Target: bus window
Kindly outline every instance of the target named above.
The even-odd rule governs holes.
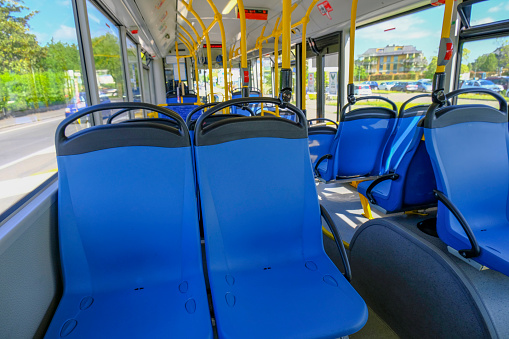
[[[66,117],[87,105],[72,6],[57,5],[55,1],[27,1],[23,2],[3,1],[1,7],[4,34],[0,35],[1,43],[5,46],[10,45],[10,41],[18,41],[15,47],[1,50],[3,54],[0,63],[0,214],[57,172],[57,168],[54,143],[56,126]]]
[[[504,37],[465,42],[462,46],[462,55],[459,76],[458,88],[484,88],[503,95],[508,98],[509,92],[509,36]],[[492,96],[485,94],[475,94],[465,94],[458,97],[458,104],[486,104],[494,107],[498,107],[498,102]]]
[[[403,103],[417,94],[430,93],[432,89],[431,82],[436,69],[437,51],[437,45],[440,40],[440,30],[431,30],[430,27],[441,27],[444,10],[441,6],[427,9],[364,27],[357,30],[356,35],[354,80],[356,96],[381,95],[393,101],[399,108]],[[390,107],[387,102],[370,100],[362,102],[363,105],[372,105]],[[419,105],[418,100],[410,105]]]

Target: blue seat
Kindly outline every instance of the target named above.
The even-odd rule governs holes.
[[[173,103],[171,104],[167,104],[166,107],[167,108],[175,112],[180,115],[185,121],[187,117],[196,107],[199,107],[192,103]],[[168,118],[164,115],[163,115],[159,114],[159,118]]]
[[[242,98],[219,104],[200,117],[195,130],[195,157],[202,208],[208,273],[218,334],[219,338],[331,338],[351,334],[362,328],[368,318],[366,304],[324,252],[322,240],[320,210],[308,149],[306,121],[304,115],[296,108],[291,108],[299,117],[299,123],[276,117],[243,117],[228,119],[203,127],[202,122],[210,115],[235,103],[251,103],[256,99]],[[272,98],[259,98],[258,102],[278,104],[280,100]],[[282,177],[275,173],[286,173]]]
[[[509,141],[507,103],[503,97],[493,91],[482,89],[461,89],[447,94],[448,100],[463,93],[482,93],[495,97],[499,103],[499,109],[484,105],[472,105],[450,106],[437,110],[437,103],[431,106],[426,116],[424,127],[426,147],[430,155],[437,182],[437,196],[439,200],[437,215],[437,232],[441,240],[464,256],[490,268],[509,276],[509,222],[508,218],[509,208]]]
[[[248,111],[244,110],[239,110],[237,106],[232,106],[231,109],[231,113],[236,114],[240,114],[248,116],[251,115]],[[249,88],[249,97],[261,97],[261,92],[257,89],[253,88]],[[233,99],[237,99],[242,97],[242,92],[239,90],[237,90],[232,92],[231,97]],[[249,108],[254,112],[256,112],[259,106],[259,104],[258,103],[254,103],[249,105]]]
[[[197,101],[197,95],[189,94],[185,94],[187,95],[183,95],[181,99],[182,99],[182,103],[196,103]]]
[[[405,102],[401,107],[397,124],[387,144],[382,161],[385,165],[383,169],[383,175],[375,180],[364,181],[358,184],[358,192],[367,198],[372,205],[385,213],[391,213],[432,207],[436,205],[437,201],[433,191],[436,187],[436,182],[430,160],[424,144],[422,122],[429,105],[418,105],[407,109],[406,106],[412,101],[423,97],[431,98],[430,94],[422,94],[414,97]]]
[[[88,108],[62,122],[57,129],[56,144],[59,176],[58,213],[60,255],[64,285],[63,295],[47,332],[45,338],[139,337],[212,338],[212,329],[202,265],[194,177],[189,135],[183,120],[177,115],[157,106],[138,103],[113,103]],[[143,121],[96,126],[66,137],[65,128],[76,118],[105,108],[118,109],[126,106],[168,114],[180,124],[178,129],[163,123]]]
[[[418,209],[423,209],[436,206],[437,200],[434,194],[436,187],[436,182],[429,156],[427,152],[423,138],[423,128],[420,126],[413,129],[412,139],[408,145],[399,145],[404,150],[396,149],[394,154],[401,154],[398,161],[393,160],[393,167],[390,167],[386,174],[374,180],[360,182],[357,188],[359,193],[368,198],[369,202],[385,213],[392,213]],[[424,120],[421,116],[421,125]]]
[[[383,153],[397,120],[397,106],[391,101],[382,97],[364,97],[357,100],[377,99],[387,101],[392,105],[393,109],[381,107],[370,107],[354,109],[348,112],[350,104],[346,105],[341,111],[339,126],[336,133],[332,139],[324,133],[315,133],[311,130],[309,139],[312,155],[315,160],[314,165],[316,175],[326,181],[337,179],[367,176],[380,175],[382,171],[381,166]],[[327,154],[317,153],[327,149],[327,141],[330,142]]]

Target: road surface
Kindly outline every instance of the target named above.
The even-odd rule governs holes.
[[[23,124],[0,129],[0,213],[9,207],[25,195],[34,189],[56,172],[56,157],[54,143],[55,130],[58,125],[64,118],[64,112],[63,108],[61,114],[41,121]]]

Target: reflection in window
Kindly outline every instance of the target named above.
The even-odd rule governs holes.
[[[127,54],[128,64],[128,81],[130,81],[133,100],[135,102],[141,102],[140,78],[139,74],[138,53],[137,46],[128,36],[126,39]]]
[[[509,2],[506,0],[490,0],[476,3],[471,5],[471,11],[470,22],[471,26],[475,26],[485,24],[493,23],[495,22],[509,19]]]
[[[306,71],[307,75],[306,82],[306,93],[305,97],[306,103],[306,114],[308,119],[312,119],[317,117],[317,94],[316,73],[317,69],[316,68],[316,57],[306,59]]]
[[[0,128],[2,132],[0,136],[0,214],[55,173],[57,169],[54,141],[56,127],[65,117],[75,113],[86,104],[86,97],[82,79],[82,73],[75,29],[74,17],[70,0],[67,6],[60,5],[61,1],[34,1],[0,1],[2,28],[0,35],[0,45],[9,47],[3,48],[0,60]]]
[[[509,88],[509,36],[504,37],[467,42],[463,44],[459,79],[458,88],[481,88],[488,89],[507,97]],[[492,96],[484,94],[476,94],[472,93],[459,96],[458,104],[486,104],[498,108],[498,104]]]
[[[325,118],[333,120],[337,120],[337,114],[338,86],[338,78],[339,74],[338,61],[338,54],[337,53],[333,54],[329,54],[325,55],[324,60],[325,91]]]
[[[109,20],[89,1],[87,1],[87,6],[94,59],[99,92],[100,102],[103,103],[119,101],[127,101],[124,92],[124,80],[122,66],[121,51],[118,28]]]

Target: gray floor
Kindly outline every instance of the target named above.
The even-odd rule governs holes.
[[[408,230],[416,234],[436,246],[437,250],[446,253],[453,261],[467,276],[483,301],[496,328],[500,338],[509,338],[509,277],[495,271],[489,270],[478,271],[471,266],[465,263],[448,252],[447,247],[441,240],[423,233],[416,226],[419,221],[434,217],[437,209],[426,210],[424,215],[407,214],[401,213],[387,215],[372,209],[373,217],[389,218],[396,221]],[[325,184],[319,183],[317,187],[320,203],[326,207],[337,226],[344,241],[349,244],[357,228],[361,226],[367,219],[362,216],[362,206],[356,189],[349,184]],[[367,325],[359,332],[349,337],[356,338],[397,338],[397,336],[382,319],[370,310],[370,316]],[[324,244],[326,251],[334,262],[341,268],[341,262],[334,241],[324,235]]]

